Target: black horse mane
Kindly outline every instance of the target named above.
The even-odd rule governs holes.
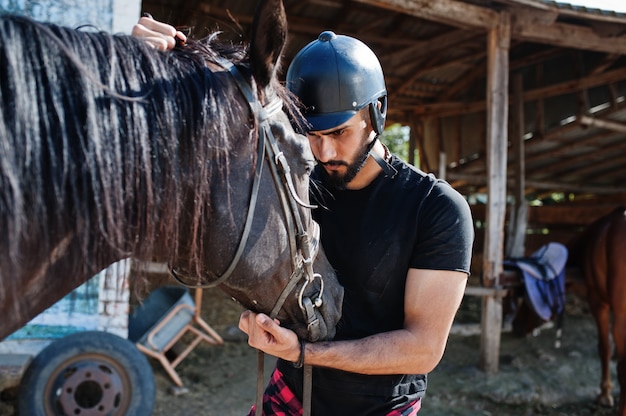
[[[201,260],[203,220],[210,197],[210,180],[228,180],[227,156],[233,149],[227,138],[235,120],[250,126],[248,109],[237,106],[233,96],[234,87],[215,76],[206,64],[220,56],[245,68],[246,46],[219,43],[217,33],[165,53],[155,51],[144,42],[125,35],[71,29],[14,16],[0,16],[0,209],[0,274],[17,267],[33,256],[46,258],[64,235],[77,238],[86,261],[98,257],[98,248],[94,235],[119,253],[120,257],[149,255],[157,239],[168,240],[167,252],[177,255],[181,214],[189,218],[195,233],[189,237],[190,260]],[[298,121],[299,113],[282,86],[274,79],[273,90],[283,98],[287,112]],[[191,195],[180,195],[186,184],[195,184]],[[128,235],[136,235],[136,241],[128,241]],[[249,139],[257,138],[253,128]],[[39,244],[26,244],[34,238]],[[132,218],[130,223],[121,218]]]

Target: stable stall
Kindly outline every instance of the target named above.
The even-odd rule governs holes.
[[[359,38],[372,47],[382,62],[389,94],[388,126],[396,122],[411,128],[408,160],[424,170],[444,177],[471,202],[477,233],[472,277],[466,294],[483,297],[480,366],[487,372],[497,372],[502,318],[502,299],[508,288],[501,282],[504,257],[528,255],[550,240],[564,243],[582,227],[626,200],[626,21],[626,14],[540,0],[445,0],[427,2],[404,0],[285,0],[290,27],[288,46],[283,63],[285,69],[296,52],[326,29]],[[143,0],[142,9],[158,19],[189,28],[196,38],[217,27],[236,42],[249,30],[255,3],[247,0],[188,2],[182,6],[171,0]]]

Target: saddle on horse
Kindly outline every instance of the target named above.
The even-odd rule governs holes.
[[[541,247],[529,257],[505,259],[504,264],[505,268],[516,269],[521,272],[527,298],[532,308],[542,320],[548,321],[556,316],[560,317],[564,311],[565,299],[565,266],[568,256],[568,250],[564,245],[556,242],[551,242]]]

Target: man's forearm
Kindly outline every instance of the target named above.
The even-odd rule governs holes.
[[[443,351],[440,347],[428,343],[423,340],[419,341],[409,330],[398,330],[379,334],[357,340],[308,343],[305,348],[305,364],[317,366],[328,367],[361,374],[424,374],[430,372],[440,361]]]

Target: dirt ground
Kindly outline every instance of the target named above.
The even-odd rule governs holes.
[[[439,366],[429,377],[428,389],[420,416],[484,415],[614,415],[617,411],[600,407],[595,404],[595,398],[599,390],[599,361],[596,355],[596,338],[595,327],[584,300],[571,294],[568,298],[561,349],[554,348],[555,329],[544,329],[538,336],[514,337],[509,331],[502,334],[499,373],[489,377],[479,370],[479,335],[451,335],[445,355]],[[190,392],[178,397],[168,393],[169,381],[156,365],[158,395],[154,416],[192,415],[225,416],[246,414],[255,399],[257,354],[243,341],[227,341],[223,347],[199,346],[179,367],[179,373]],[[205,293],[204,319],[228,339],[242,309],[219,291]],[[467,297],[459,312],[456,322],[464,328],[480,322],[480,305],[478,299]],[[273,359],[266,358],[266,372],[271,371]],[[615,386],[614,397],[619,392]]]
[[[600,407],[595,404],[595,398],[599,390],[599,361],[596,355],[596,341],[595,326],[583,300],[572,295],[568,299],[561,349],[554,349],[555,329],[546,329],[537,336],[515,337],[509,332],[502,333],[499,373],[489,377],[479,370],[479,335],[462,335],[456,331],[451,335],[445,355],[439,366],[429,377],[429,387],[419,416],[514,415],[614,415],[617,411]],[[153,362],[157,384],[157,395],[154,416],[218,416],[245,415],[255,400],[257,354],[234,330],[241,308],[219,290],[208,290],[204,293],[203,318],[227,340],[224,346],[200,345],[176,368],[189,392],[176,396],[169,391],[172,383],[158,363]],[[466,329],[479,326],[480,306],[477,298],[466,298],[457,317],[457,323]],[[0,415],[12,415],[10,403],[0,400]],[[266,374],[273,368],[273,358],[266,357]],[[615,386],[614,397],[619,392]]]

